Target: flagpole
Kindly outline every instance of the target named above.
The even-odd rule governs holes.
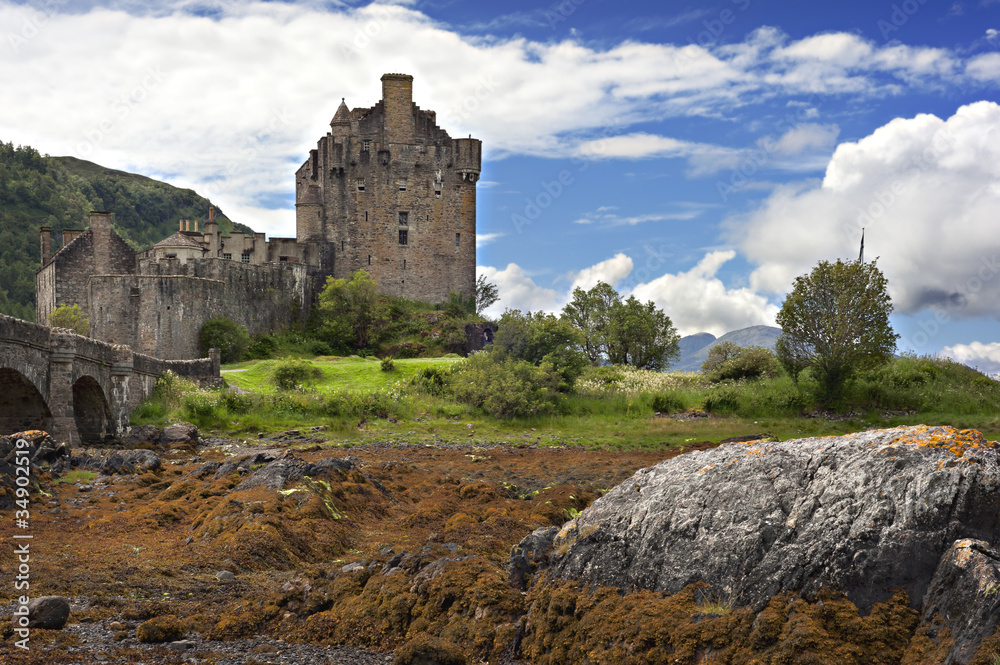
[[[860,247],[859,259],[859,263],[863,263],[864,259],[864,226],[862,229],[862,235]]]

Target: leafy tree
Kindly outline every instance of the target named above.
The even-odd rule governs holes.
[[[74,303],[69,305],[64,304],[57,307],[52,311],[49,317],[49,326],[53,327],[70,329],[81,335],[86,335],[89,330],[89,321],[78,304]]]
[[[679,336],[669,317],[651,301],[643,304],[632,295],[626,301],[616,303],[609,309],[609,321],[606,335],[608,360],[613,364],[627,364],[642,369],[663,370],[667,368],[671,360],[679,356]]]
[[[319,296],[319,306],[322,318],[321,333],[335,345],[364,349],[372,348],[381,340],[390,324],[389,306],[385,299],[379,294],[377,283],[365,270],[357,270],[349,280],[329,277],[323,290]]]
[[[555,410],[560,384],[559,374],[548,361],[537,366],[529,362],[509,357],[498,359],[491,353],[476,353],[462,363],[453,373],[450,379],[450,388],[457,401],[477,407],[497,418],[527,417],[549,413]]]
[[[727,358],[707,372],[711,381],[716,382],[727,380],[753,380],[777,376],[780,370],[780,363],[772,350],[758,346],[742,347],[734,345],[736,353],[730,353]],[[702,370],[710,361],[706,361]]]
[[[523,314],[520,310],[507,310],[498,322],[499,328],[490,351],[491,355],[498,360],[512,359],[523,360],[536,366],[548,364],[562,376],[562,390],[570,389],[588,362],[581,348],[583,339],[581,333],[568,322],[553,315],[540,312]]]
[[[729,340],[713,345],[709,350],[706,358],[701,367],[701,371],[706,374],[710,374],[715,371],[718,367],[730,359],[736,357],[743,348]]]
[[[608,355],[608,334],[610,323],[610,313],[613,307],[621,302],[619,295],[610,285],[604,282],[599,282],[591,289],[585,292],[580,286],[573,290],[573,299],[563,308],[562,316],[583,333],[583,349],[592,365],[598,365],[603,357]]]
[[[199,338],[202,356],[207,356],[210,348],[215,347],[219,349],[221,354],[221,362],[228,363],[240,361],[251,345],[251,340],[246,328],[240,324],[226,317],[215,317],[203,323]]]
[[[476,284],[475,301],[475,313],[480,314],[485,310],[498,301],[499,297],[498,289],[497,285],[488,281],[485,275],[480,275],[477,280]]]
[[[858,370],[883,364],[892,358],[898,336],[893,330],[889,321],[892,305],[887,290],[887,281],[874,262],[842,261],[834,263],[822,261],[808,274],[797,277],[776,318],[783,331],[780,353],[786,367],[805,366],[811,369],[821,388],[821,401],[828,404],[838,397],[848,379]]]

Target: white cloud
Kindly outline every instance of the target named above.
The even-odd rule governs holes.
[[[476,247],[478,248],[484,246],[505,235],[504,233],[481,233],[476,235]]]
[[[635,226],[642,223],[649,222],[679,220],[685,221],[693,219],[700,215],[703,210],[690,210],[674,213],[652,213],[628,216],[624,216],[608,211],[618,209],[614,207],[601,207],[596,211],[584,214],[581,218],[576,219],[573,223],[583,225],[598,224],[604,228],[620,226]]]
[[[574,275],[569,290],[569,295],[577,288],[588,290],[594,287],[597,283],[602,281],[614,287],[632,272],[633,266],[633,260],[623,253],[618,253],[612,258],[580,271]]]
[[[728,289],[716,274],[722,265],[735,257],[735,251],[710,251],[700,262],[689,271],[675,274],[667,274],[635,287],[630,293],[642,301],[651,300],[669,315],[682,336],[699,332],[709,332],[718,336],[730,331],[754,325],[774,325],[778,308],[762,296],[746,288]]]
[[[996,232],[996,212],[1000,207],[1000,106],[990,101],[963,106],[946,121],[931,115],[895,119],[858,142],[840,144],[831,159],[822,183],[780,187],[753,213],[730,221],[742,253],[758,267],[751,276],[751,287],[761,292],[780,293],[788,290],[795,276],[807,272],[819,259],[856,258],[862,226],[866,227],[866,258],[881,257],[879,263],[889,280],[889,289],[897,311],[912,313],[932,306],[956,316],[996,316],[996,303],[1000,297],[1000,237]]]
[[[741,154],[725,148],[628,131],[637,124],[679,115],[732,116],[733,110],[784,93],[892,90],[914,79],[952,86],[952,55],[944,51],[875,45],[839,32],[794,42],[774,27],[757,30],[742,43],[708,47],[627,41],[601,49],[573,39],[558,42],[465,37],[416,10],[414,3],[372,4],[355,8],[326,3],[222,2],[185,0],[153,6],[127,0],[105,7],[75,8],[43,17],[21,4],[0,0],[0,25],[13,26],[0,50],[0,86],[7,98],[19,101],[0,108],[0,135],[51,154],[75,154],[110,167],[137,171],[202,191],[215,181],[214,199],[227,213],[240,212],[240,220],[267,232],[288,235],[293,225],[291,173],[323,133],[342,95],[351,106],[368,107],[380,99],[379,77],[388,70],[413,73],[415,102],[438,112],[439,123],[456,137],[470,133],[483,139],[490,158],[510,154],[565,157],[595,146],[594,135],[621,134],[604,141],[605,157],[676,156],[690,159],[694,174],[728,168]],[[976,60],[969,76],[980,76],[989,62]]]
[[[506,309],[519,309],[523,311],[536,311],[555,312],[560,309],[565,298],[555,290],[539,286],[520,266],[510,262],[505,268],[499,269],[489,266],[477,266],[477,277],[483,275],[491,282],[497,285],[500,299],[484,313],[488,316],[497,317]]]
[[[944,347],[938,355],[944,358],[950,358],[956,361],[979,369],[994,376],[1000,377],[1000,343],[996,342],[988,343],[974,341],[969,344],[960,344]]]
[[[978,81],[996,83],[1000,82],[1000,53],[994,53],[981,54],[973,58],[967,63],[965,71],[966,75]]]
[[[802,123],[790,129],[772,142],[767,143],[770,152],[784,156],[793,156],[807,151],[818,150],[827,150],[832,148],[840,131],[838,125],[824,125],[812,123]]]

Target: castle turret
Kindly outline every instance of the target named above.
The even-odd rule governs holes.
[[[48,261],[51,255],[51,227],[43,226],[40,229],[40,243],[41,265],[45,265]]]
[[[386,140],[390,143],[409,143],[414,137],[414,124],[412,94],[412,85],[413,79],[412,75],[390,73],[381,76],[383,102],[385,110],[385,124]]]
[[[323,240],[323,234],[322,219],[323,207],[320,187],[315,184],[309,184],[300,195],[296,205],[296,237],[299,242],[315,242]]]
[[[334,117],[331,121],[331,134],[336,137],[341,137],[349,135],[351,130],[351,115],[344,98],[342,98],[342,101],[336,112]]]

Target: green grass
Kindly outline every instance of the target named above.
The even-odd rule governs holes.
[[[94,478],[98,475],[94,472],[76,470],[68,472],[59,477],[57,483],[63,483],[72,484],[78,481],[87,484],[94,480]]]
[[[394,359],[395,370],[391,372],[381,372],[381,360],[374,357],[321,358],[311,361],[322,371],[322,378],[315,383],[316,390],[326,392],[336,392],[340,391],[363,392],[390,388],[398,382],[409,380],[425,367],[433,367],[444,370],[462,360],[459,356],[454,355],[438,358]],[[271,380],[271,373],[278,360],[263,360],[224,365],[223,370],[235,369],[246,370],[235,372],[225,372],[224,377],[228,383],[253,392],[262,393],[273,393],[277,390]]]
[[[806,374],[797,388],[786,376],[758,382],[711,384],[694,373],[665,374],[613,368],[591,368],[579,382],[577,393],[559,396],[555,414],[510,420],[495,419],[474,408],[454,401],[447,392],[431,395],[420,391],[408,381],[424,368],[449,369],[462,360],[458,357],[397,359],[394,372],[382,372],[380,359],[351,357],[314,359],[322,377],[299,391],[277,391],[270,378],[276,361],[257,361],[225,366],[246,371],[223,374],[228,382],[250,392],[248,396],[201,390],[177,380],[133,412],[134,424],[162,424],[168,417],[189,420],[210,433],[243,436],[264,432],[325,426],[322,436],[332,445],[360,445],[374,441],[400,444],[455,443],[553,446],[565,445],[622,450],[653,450],[763,433],[782,440],[849,433],[869,428],[919,424],[979,429],[990,439],[1000,438],[1000,384],[962,366],[928,358],[903,358],[886,367],[863,375],[848,387],[836,417],[814,413],[814,387]],[[711,409],[710,417],[679,419],[655,415],[654,408]]]

